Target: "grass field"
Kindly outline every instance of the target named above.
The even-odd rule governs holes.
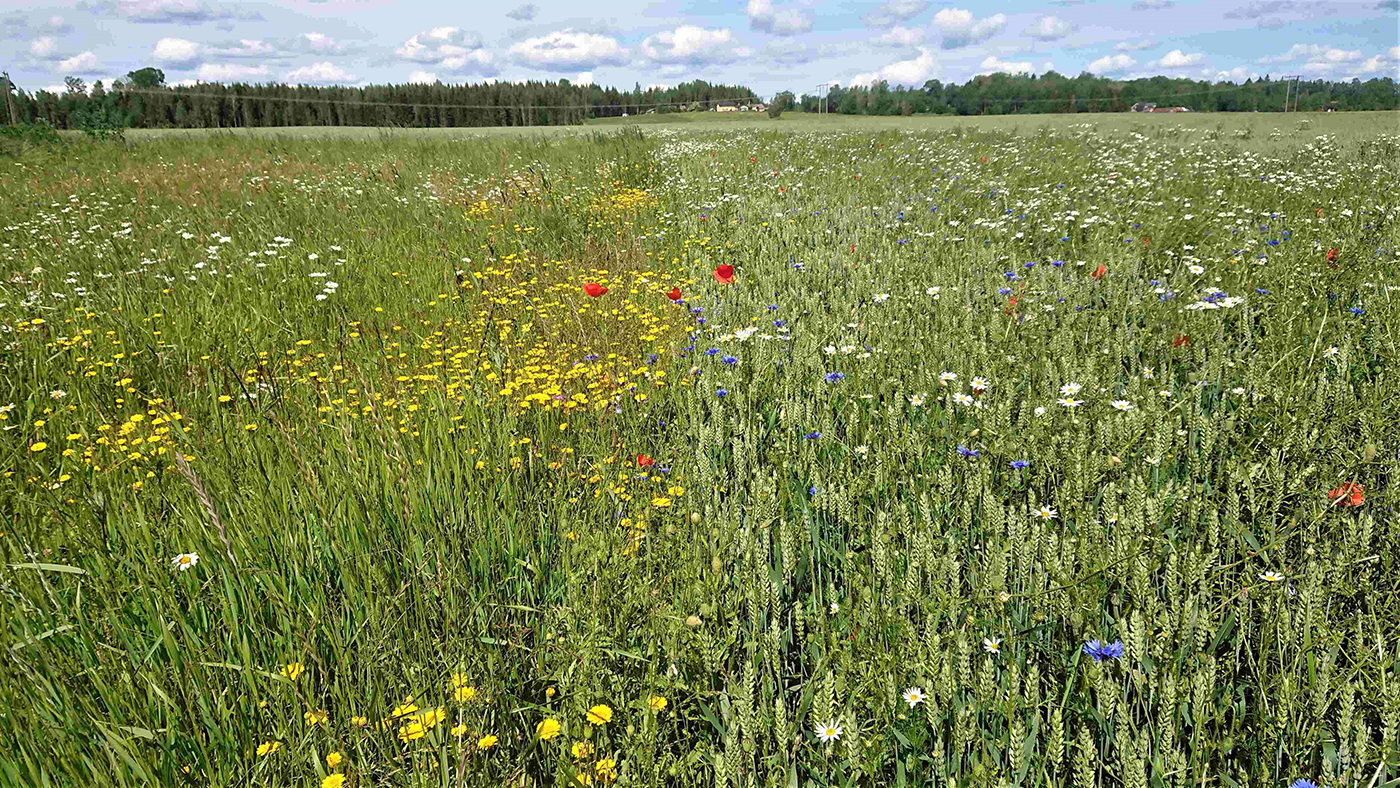
[[[353,131],[360,139],[167,133],[146,144],[77,144],[8,161],[0,172],[0,610],[0,786],[1060,786],[1121,788],[1390,784],[1400,777],[1400,531],[1395,522],[1400,334],[1400,142],[1391,115],[1366,116],[1197,116],[870,120],[802,118],[568,130],[562,136]]]

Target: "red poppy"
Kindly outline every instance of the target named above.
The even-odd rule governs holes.
[[[1174,337],[1172,344],[1173,348],[1188,346],[1190,341],[1189,336],[1184,334],[1179,334]]]
[[[988,160],[985,158],[981,158],[980,160],[981,162],[985,162]]]
[[[733,265],[724,264],[717,267],[714,271],[713,275],[716,281],[725,284],[733,284],[735,281]]]
[[[849,253],[853,254],[855,251],[856,246],[853,243],[850,248]]]
[[[673,301],[677,301],[681,299],[682,295],[678,287],[673,286],[672,290],[666,294],[668,298]]]
[[[1143,237],[1142,242],[1145,246],[1150,246],[1150,238]]]
[[[1356,482],[1348,482],[1330,491],[1329,498],[1335,505],[1345,507],[1353,507],[1362,505],[1365,501],[1364,494],[1364,487]]]
[[[1091,273],[1091,277],[1096,280],[1100,280],[1105,275],[1107,270],[1105,264],[1101,264]]]
[[[1329,249],[1326,255],[1326,260],[1329,262],[1335,262],[1341,250],[1334,248],[1331,249]]]
[[[637,454],[637,463],[638,467],[651,467],[655,465],[655,460],[652,458],[644,454]]]
[[[751,157],[751,163],[756,163],[756,158],[752,156]]]
[[[609,289],[596,283],[586,283],[583,287],[584,292],[591,297],[600,297],[608,292]]]

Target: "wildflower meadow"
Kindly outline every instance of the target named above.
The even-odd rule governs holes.
[[[1280,115],[1239,118],[1275,132],[1074,115],[993,128],[968,120],[630,126],[565,135],[312,139],[194,135],[125,143],[75,140],[0,162],[0,786],[929,786],[1121,788],[1383,786],[1400,779],[1400,538],[1395,511],[1400,385],[1400,139],[1392,112],[1310,120]]]

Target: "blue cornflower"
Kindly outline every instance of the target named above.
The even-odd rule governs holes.
[[[1003,274],[1008,280],[1013,281],[1017,281],[1019,277],[1014,271],[1007,271]]]
[[[818,492],[818,488],[814,485],[810,486],[808,492],[810,496],[815,496]]]
[[[689,311],[693,314],[698,314],[703,313],[704,309],[700,307],[692,307]]]
[[[803,437],[809,440],[813,440],[818,439],[821,435],[821,431],[814,431],[807,434]]]
[[[1062,242],[1070,240],[1070,237],[1066,236],[1067,237],[1062,237],[1058,240]]]
[[[1256,288],[1255,291],[1258,294],[1263,295],[1267,295],[1271,292],[1269,290],[1261,288]]]
[[[771,304],[766,307],[770,311],[774,311],[778,309],[779,305],[775,304]]]
[[[648,355],[647,365],[654,364],[658,359],[658,354],[652,353]]]
[[[1011,461],[1010,466],[1014,469],[1023,469],[1030,466],[1030,461],[1021,459]]]
[[[585,356],[585,360],[590,362],[598,360],[600,357],[596,354],[589,354]]]
[[[721,351],[717,348],[709,348],[704,351],[704,354],[708,356],[712,356],[717,354]]]
[[[998,295],[1007,295],[1011,293],[1012,289],[1008,287],[1003,286],[998,289]]]
[[[1365,314],[1365,310],[1359,307],[1353,307],[1348,311],[1353,314],[1359,316]]]
[[[1064,260],[1053,260],[1051,263],[1052,266],[1057,268],[1062,267],[1066,264]]]
[[[1029,261],[1024,264],[1025,269],[1030,269],[1034,267],[1036,263],[1033,261]]]
[[[1319,786],[1314,782],[1310,780],[1300,778],[1292,783],[1288,788],[1319,788]]]
[[[1096,639],[1085,642],[1082,649],[1083,653],[1091,657],[1097,662],[1107,659],[1117,659],[1122,657],[1124,652],[1124,645],[1120,640],[1112,643],[1102,642]]]
[[[771,324],[777,328],[781,328],[785,327],[786,323],[784,320],[776,320]]]
[[[719,388],[716,393],[718,397],[722,398],[726,396],[729,392],[723,388]]]
[[[970,449],[961,445],[956,446],[957,453],[966,458],[974,458],[979,456],[978,450]]]
[[[844,374],[838,371],[834,371],[825,375],[825,378],[828,383],[835,383],[845,378]]]
[[[722,362],[728,365],[732,365],[736,364],[740,361],[737,357],[725,355],[721,359]]]

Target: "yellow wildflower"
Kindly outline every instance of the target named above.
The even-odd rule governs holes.
[[[276,752],[281,747],[280,742],[270,741],[269,742],[265,742],[258,747],[256,752],[258,756],[266,756]]]
[[[281,675],[293,681],[295,681],[304,671],[304,665],[299,662],[293,662],[286,665],[281,671]]]
[[[480,750],[488,750],[496,745],[499,740],[497,736],[493,734],[488,734],[478,740],[477,745]]]
[[[341,753],[337,751],[338,752],[332,752],[327,755],[326,759],[328,767],[334,770],[338,768],[343,761],[343,757]]]
[[[666,698],[662,696],[651,696],[648,700],[648,705],[651,710],[658,712],[664,710],[667,706],[668,702]]]
[[[552,718],[548,718],[537,724],[536,734],[539,739],[545,741],[551,740],[559,735],[562,729],[558,721]]]
[[[601,704],[593,707],[587,712],[587,719],[590,724],[597,725],[602,725],[608,723],[612,718],[613,713],[610,707]]]
[[[342,788],[347,776],[343,774],[336,773],[329,775],[322,780],[321,788]]]

